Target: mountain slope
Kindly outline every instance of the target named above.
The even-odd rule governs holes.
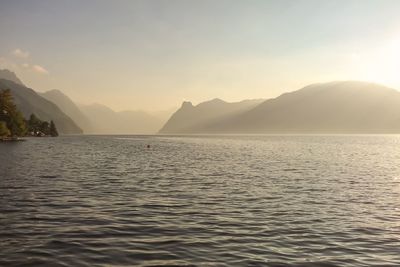
[[[59,107],[53,103],[42,97],[33,90],[22,85],[9,80],[0,79],[0,89],[10,89],[13,96],[15,102],[17,106],[27,119],[32,113],[38,116],[40,119],[48,121],[53,120],[61,134],[81,134],[82,130],[75,124],[73,120],[61,111]]]
[[[90,105],[79,106],[83,112],[89,119],[93,127],[90,133],[101,134],[154,134],[162,125],[163,120],[142,111],[126,111],[116,112],[106,106],[99,104],[94,104]]]
[[[220,99],[215,99],[198,104],[197,106],[193,106],[191,102],[184,102],[179,110],[175,112],[159,132],[164,134],[191,133],[210,133],[210,126],[220,121],[242,113],[253,108],[265,100],[260,99],[252,100],[245,100],[240,102],[230,103],[224,101]]]
[[[218,121],[210,127],[214,132],[227,133],[400,133],[400,92],[377,84],[352,81],[345,81],[311,85],[297,91],[284,94],[274,99],[267,100],[253,109],[227,120]]]
[[[91,123],[87,117],[70,98],[58,90],[52,90],[40,94],[41,96],[54,103],[67,115],[82,129],[86,132],[91,132],[92,128]]]
[[[11,71],[6,69],[2,69],[1,71],[0,69],[0,79],[3,79],[12,81],[17,84],[22,85],[24,85],[21,80],[17,77],[15,73]]]

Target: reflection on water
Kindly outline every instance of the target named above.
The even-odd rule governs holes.
[[[114,137],[82,137],[38,138],[16,144],[0,143],[0,266],[121,266],[126,265],[149,266],[162,265],[191,266],[400,266],[400,136],[258,136],[156,137],[136,136]]]

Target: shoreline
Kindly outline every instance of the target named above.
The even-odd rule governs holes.
[[[25,141],[27,140],[19,137],[2,137],[1,139],[0,137],[0,142],[16,142]]]

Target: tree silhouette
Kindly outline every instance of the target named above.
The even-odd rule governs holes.
[[[50,125],[50,134],[52,137],[56,137],[58,136],[58,132],[54,123],[53,120],[51,120]]]
[[[33,136],[58,136],[58,132],[55,125],[53,121],[49,122],[40,120],[35,114],[32,114],[26,122],[22,114],[17,108],[13,101],[13,98],[10,90],[6,90],[0,90],[0,136],[25,136],[27,132]]]
[[[5,122],[6,126],[9,130],[12,136],[21,136],[25,135],[26,131],[26,126],[25,121],[21,112],[17,108],[13,101],[13,98],[10,90],[8,89],[0,91],[0,121]]]
[[[0,121],[0,137],[10,136],[9,135],[11,134],[8,128],[7,127],[6,122],[2,121]]]

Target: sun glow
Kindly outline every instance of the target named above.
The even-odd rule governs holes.
[[[367,80],[376,82],[400,89],[400,38],[395,38],[385,43],[381,46],[376,48],[366,55],[364,60],[359,60],[361,72],[364,80]]]

